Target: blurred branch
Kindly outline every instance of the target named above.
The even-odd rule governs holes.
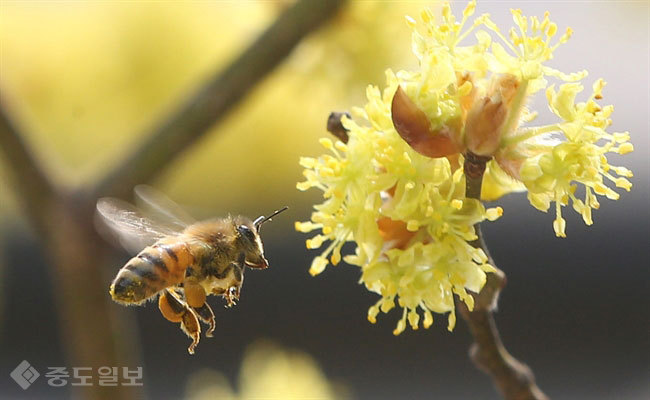
[[[14,191],[26,211],[26,215],[48,253],[52,268],[53,287],[57,288],[58,317],[68,361],[76,365],[98,367],[104,365],[114,366],[126,363],[133,366],[136,356],[130,355],[127,349],[132,342],[132,334],[109,307],[102,270],[95,265],[105,257],[98,236],[93,230],[92,213],[95,204],[82,203],[63,189],[53,184],[30,151],[24,138],[10,119],[3,104],[0,108],[0,147]],[[86,399],[129,399],[141,395],[141,389],[120,386],[115,388],[93,385],[78,389]],[[118,337],[115,332],[123,332]]]
[[[0,151],[5,159],[10,181],[15,191],[19,195],[27,216],[32,224],[38,229],[43,229],[44,214],[56,195],[56,190],[29,149],[23,135],[21,135],[14,123],[8,118],[5,101],[0,102]]]
[[[228,67],[208,81],[202,88],[188,99],[175,113],[155,127],[138,149],[129,156],[104,178],[92,192],[92,198],[107,195],[120,196],[127,196],[134,185],[149,181],[176,156],[189,146],[218,121],[224,117],[246,94],[281,62],[303,38],[335,14],[345,0],[314,1],[302,0],[293,5],[281,14],[273,24]]]
[[[500,291],[505,286],[506,278],[504,272],[498,269],[495,273],[488,274],[486,283],[480,293],[476,294],[474,309],[470,312],[464,302],[457,301],[457,305],[461,315],[467,323],[475,342],[470,349],[470,357],[477,367],[492,377],[494,383],[505,399],[512,400],[545,400],[549,398],[536,386],[534,375],[529,367],[512,357],[505,348],[501,340],[493,315]],[[465,155],[466,197],[480,200],[480,195],[483,175],[488,158],[474,155],[470,153]],[[476,224],[475,228],[478,239],[471,243],[475,247],[481,248],[489,258],[489,263],[496,268],[494,261],[489,253],[481,232],[480,224]]]

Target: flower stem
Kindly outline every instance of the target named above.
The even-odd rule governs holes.
[[[486,283],[480,293],[474,295],[475,299],[475,305],[473,311],[469,311],[464,302],[457,299],[456,304],[460,314],[467,323],[474,340],[469,353],[472,360],[479,369],[490,375],[495,385],[505,399],[521,399],[541,400],[549,398],[536,386],[534,375],[529,367],[512,357],[505,348],[501,340],[493,315],[500,291],[505,286],[506,280],[505,273],[497,268],[487,248],[479,224],[475,224],[475,231],[478,238],[470,244],[482,249],[489,258],[489,263],[496,268],[496,272],[488,274]],[[464,171],[466,176],[466,197],[480,200],[480,195],[483,175],[488,158],[479,156],[470,153],[465,155]]]

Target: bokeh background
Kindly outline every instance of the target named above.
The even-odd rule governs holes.
[[[153,303],[141,308],[114,307],[136,336],[131,351],[144,370],[144,394],[155,399],[200,398],[310,397],[484,399],[498,398],[489,378],[476,370],[466,355],[471,338],[462,322],[451,335],[440,320],[429,329],[392,335],[398,311],[380,316],[377,325],[368,324],[365,313],[376,297],[358,284],[359,269],[343,264],[312,279],[307,272],[313,254],[304,248],[304,235],[293,231],[293,221],[307,219],[320,193],[296,191],[295,183],[301,179],[298,156],[320,154],[317,138],[327,135],[323,125],[329,112],[363,104],[366,84],[383,85],[383,70],[413,67],[415,60],[410,54],[410,34],[403,17],[436,3],[363,1],[349,3],[329,23],[308,38],[223,121],[167,166],[152,183],[200,218],[231,213],[257,216],[289,204],[290,210],[264,227],[263,238],[272,269],[247,273],[240,303],[230,311],[221,307],[222,299],[212,299],[218,323],[215,339],[202,339],[195,356],[187,355],[188,340],[177,327],[162,318]],[[510,7],[522,8],[524,15],[542,15],[546,9],[561,29],[570,25],[576,32],[570,41],[559,48],[551,65],[564,71],[589,70],[586,86],[599,77],[606,79],[605,101],[615,105],[613,131],[630,131],[636,151],[615,161],[634,170],[633,189],[617,202],[603,200],[591,227],[585,227],[579,217],[567,209],[567,239],[554,238],[551,216],[535,211],[520,193],[499,200],[505,216],[483,228],[491,253],[509,278],[496,318],[508,350],[534,370],[539,386],[555,399],[642,399],[650,397],[650,352],[648,315],[650,214],[649,155],[649,2],[479,2],[476,15],[487,11],[502,29],[511,25]],[[223,68],[291,2],[55,2],[2,0],[0,4],[0,88],[3,101],[36,157],[58,184],[77,188],[95,181],[143,139],[142,132],[176,107],[211,74]],[[50,388],[43,377],[25,392],[8,377],[11,370],[25,358],[41,372],[52,366],[72,367],[66,354],[52,268],[41,244],[23,217],[20,201],[10,189],[4,159],[0,159],[0,398],[68,398],[72,387]],[[129,256],[116,248],[111,265],[87,265],[106,269],[106,285]],[[465,5],[454,3],[457,16]]]

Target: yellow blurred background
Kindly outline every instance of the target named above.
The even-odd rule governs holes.
[[[117,163],[142,140],[142,134],[200,86],[210,74],[223,68],[287,6],[286,2],[4,2],[0,38],[2,45],[2,66],[0,82],[6,103],[46,168],[59,181],[69,185],[81,185],[96,179]],[[216,212],[244,211],[258,202],[258,194],[263,193],[270,209],[298,197],[294,187],[301,174],[297,164],[298,156],[316,152],[317,137],[325,134],[325,121],[330,110],[348,108],[363,101],[366,83],[382,83],[386,66],[400,67],[411,61],[409,46],[394,46],[393,43],[408,43],[410,34],[403,21],[404,13],[421,8],[417,4],[370,2],[354,2],[327,27],[306,40],[281,67],[253,91],[236,110],[165,170],[157,184],[179,202]]]

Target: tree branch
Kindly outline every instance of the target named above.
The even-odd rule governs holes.
[[[475,305],[473,311],[469,311],[463,301],[456,302],[461,315],[467,323],[474,338],[475,342],[470,349],[470,357],[477,367],[492,377],[494,383],[505,399],[514,400],[543,400],[549,398],[536,386],[534,376],[529,367],[512,357],[505,348],[501,340],[493,315],[500,290],[505,286],[506,280],[505,274],[498,268],[495,273],[488,274],[486,283],[481,292],[475,295]],[[471,154],[466,154],[464,167],[466,179],[466,197],[480,200],[480,193],[485,165],[489,158],[482,157]],[[481,232],[480,224],[476,224],[475,228],[478,239],[471,244],[480,248],[488,255],[490,265],[497,267],[488,251]]]
[[[134,185],[149,181],[170,161],[189,146],[214,124],[225,116],[245,95],[252,88],[276,67],[287,56],[303,37],[313,31],[335,13],[345,1],[341,0],[313,1],[303,0],[285,10],[268,29],[224,71],[216,75],[196,93],[187,100],[175,113],[155,127],[138,149],[129,156],[104,178],[92,192],[93,198],[105,195],[126,196]]]
[[[128,349],[132,333],[109,308],[103,271],[95,265],[102,262],[105,255],[92,223],[94,204],[78,203],[74,196],[50,181],[29,149],[23,137],[7,115],[4,104],[0,108],[0,147],[13,189],[24,208],[26,216],[47,251],[53,271],[52,277],[57,296],[59,321],[65,351],[69,362],[78,365],[98,367],[104,365],[137,364]],[[131,399],[142,395],[140,388],[119,386],[114,388],[95,385],[81,388],[85,399]],[[121,333],[118,337],[115,332]]]
[[[5,164],[7,168],[10,181],[15,191],[19,196],[28,218],[35,228],[39,230],[43,228],[44,215],[56,195],[56,190],[29,149],[27,144],[15,125],[8,117],[5,102],[0,94],[0,151],[6,160]]]

